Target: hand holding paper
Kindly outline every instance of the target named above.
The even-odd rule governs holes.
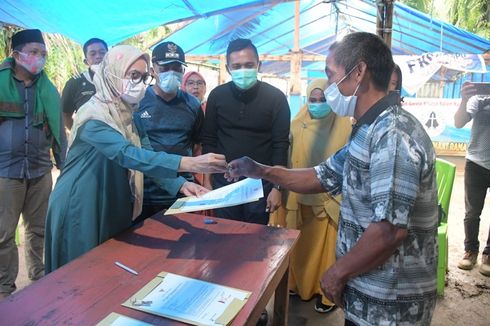
[[[200,197],[187,197],[178,199],[165,213],[165,215],[176,214],[180,213],[197,211],[239,205],[251,202],[256,201],[263,196],[262,180],[258,179],[252,179],[248,178],[221,188],[216,189],[207,193]]]

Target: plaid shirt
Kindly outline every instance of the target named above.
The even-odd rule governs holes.
[[[317,176],[326,191],[343,194],[337,244],[337,258],[347,255],[371,223],[385,220],[397,226],[408,230],[408,236],[391,257],[380,266],[349,281],[345,287],[344,298],[346,318],[360,325],[429,324],[436,301],[437,233],[438,214],[435,169],[435,153],[430,139],[416,118],[400,108],[396,96],[388,95],[377,103],[362,117],[354,128],[349,143],[333,156],[316,167]]]

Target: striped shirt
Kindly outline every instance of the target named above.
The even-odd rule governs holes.
[[[360,120],[346,146],[326,161],[315,167],[319,180],[326,190],[335,194],[342,193],[343,197],[337,243],[337,258],[346,255],[358,241],[370,224],[374,222],[387,221],[394,225],[408,230],[408,236],[391,257],[375,269],[349,280],[345,287],[344,300],[346,318],[360,325],[429,324],[436,301],[437,233],[438,214],[435,169],[435,155],[430,138],[416,119],[397,105],[396,98],[388,95],[373,106]]]

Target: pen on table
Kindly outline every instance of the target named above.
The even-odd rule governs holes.
[[[115,264],[125,270],[135,275],[139,275],[137,274],[139,273],[134,270],[128,267],[117,261],[116,260]]]

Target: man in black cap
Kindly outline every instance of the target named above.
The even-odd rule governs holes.
[[[0,203],[0,301],[16,289],[15,282],[18,272],[18,251],[14,240],[16,227],[22,213],[25,227],[27,276],[32,280],[36,280],[44,275],[43,253],[44,229],[48,199],[52,186],[50,149],[52,149],[57,167],[62,168],[66,150],[66,140],[59,102],[59,94],[43,70],[47,52],[41,32],[37,29],[18,32],[12,38],[12,54],[0,66],[0,140]]]
[[[95,73],[90,68],[91,65],[99,64],[101,62],[108,50],[107,44],[104,40],[97,38],[92,38],[83,45],[84,58],[84,63],[90,67],[87,70],[70,78],[66,84],[62,92],[61,103],[65,125],[70,131],[73,123],[73,114],[95,94],[95,87],[92,80]]]
[[[139,109],[134,115],[134,121],[143,140],[141,144],[148,144],[149,149],[186,156],[192,156],[194,145],[200,143],[199,137],[204,116],[200,106],[200,101],[190,94],[180,89],[182,81],[185,63],[185,54],[181,47],[172,42],[163,42],[154,48],[152,54],[152,64],[151,73],[156,81],[155,85],[147,88],[145,96],[139,104]],[[190,187],[196,187],[192,173],[180,173],[178,178],[172,181],[172,185],[166,184],[164,191],[153,179],[145,177],[143,210],[140,218],[145,218],[171,206],[179,196],[179,192],[185,195]]]

